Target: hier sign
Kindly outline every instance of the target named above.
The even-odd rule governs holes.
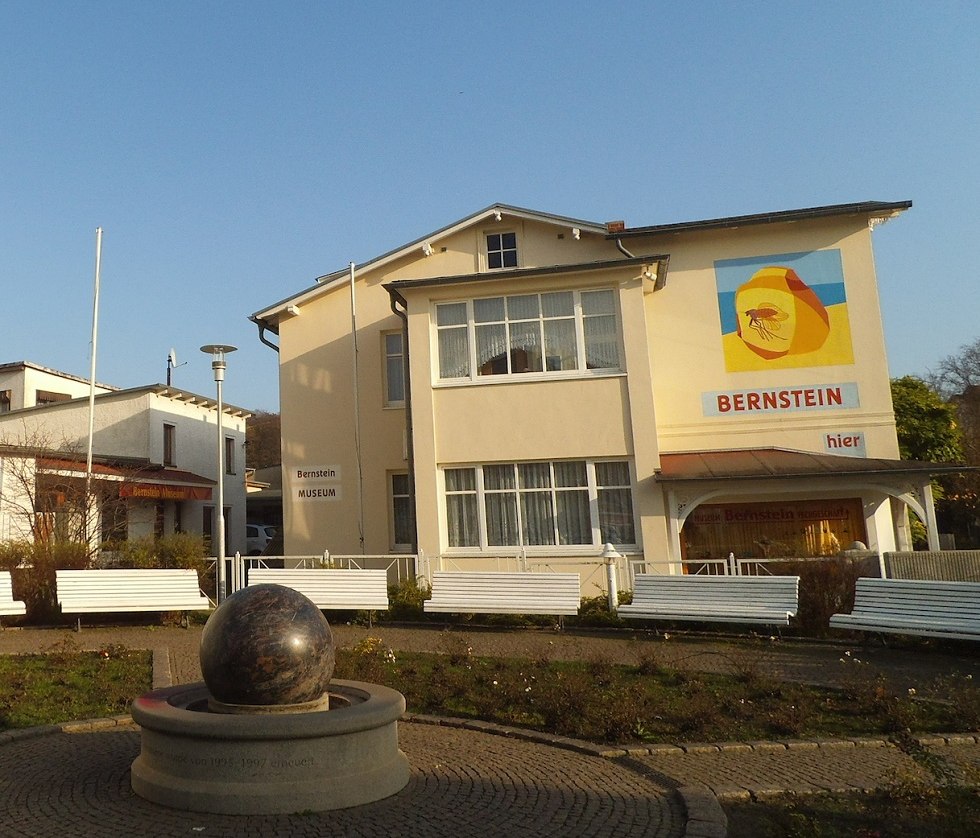
[[[293,467],[289,473],[290,490],[293,500],[301,502],[312,501],[337,501],[342,500],[341,470],[339,465],[319,465]]]
[[[863,432],[850,431],[852,432],[830,432],[823,435],[823,445],[825,453],[863,458],[867,456],[865,438]]]

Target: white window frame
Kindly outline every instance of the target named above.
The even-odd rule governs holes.
[[[484,254],[487,271],[500,271],[513,270],[520,267],[520,237],[516,229],[505,229],[499,230],[485,231],[483,236]],[[514,247],[504,247],[504,237],[510,235],[514,237]],[[499,254],[501,265],[491,266],[491,254]],[[506,260],[505,255],[513,252],[514,264],[510,265],[505,264]],[[500,246],[491,248],[491,237],[499,237]]]
[[[640,528],[636,510],[636,479],[632,461],[621,457],[599,457],[589,459],[446,465],[440,468],[441,501],[444,526],[445,551],[452,554],[497,553],[519,549],[529,554],[594,555],[605,544],[599,521],[599,492],[604,489],[629,489],[634,542],[613,542],[616,548],[631,552],[639,550]],[[490,544],[488,538],[486,495],[501,493],[501,490],[485,490],[484,468],[495,466],[516,466],[545,463],[551,466],[552,478],[550,491],[553,501],[561,491],[575,491],[574,487],[558,487],[554,478],[554,465],[563,462],[584,462],[587,474],[587,489],[591,527],[591,542],[583,544],[561,544],[555,514],[555,544],[524,544],[524,523],[520,500],[521,490],[516,482],[513,491],[517,498],[517,544]],[[448,528],[449,514],[446,501],[449,495],[474,496],[476,501],[478,545],[451,546]],[[602,463],[622,463],[628,467],[628,486],[599,486],[595,466]],[[447,491],[445,473],[456,469],[472,471],[475,477],[473,490]],[[511,490],[503,490],[504,495]]]
[[[162,443],[163,447],[162,458],[163,465],[166,467],[177,467],[177,425],[168,421],[163,423]]]
[[[573,301],[576,365],[573,369],[549,370],[545,361],[543,370],[489,374],[480,374],[477,352],[477,324],[474,312],[475,300],[504,299],[535,294],[539,297],[553,292],[548,290],[501,294],[485,297],[433,301],[430,315],[433,332],[433,386],[457,385],[462,383],[485,384],[543,379],[597,377],[622,374],[625,370],[622,320],[617,289],[611,285],[573,289],[557,289],[573,293]],[[618,364],[612,367],[588,368],[585,323],[588,317],[583,310],[582,295],[595,292],[608,292],[612,293],[617,357]],[[440,331],[452,329],[463,330],[464,324],[440,326],[438,320],[440,306],[466,305],[466,345],[468,370],[466,376],[442,377],[440,350]],[[512,320],[505,314],[502,322],[508,335],[510,323],[530,322],[534,320]],[[548,320],[568,318],[552,318],[543,314],[539,304],[538,324],[540,329]]]
[[[383,383],[383,403],[385,408],[405,408],[405,403],[404,393],[407,386],[407,378],[408,372],[405,362],[404,333],[400,330],[388,330],[381,333],[382,348],[381,346],[383,367],[382,371]],[[388,369],[389,361],[397,357],[388,351],[388,340],[389,336],[397,336],[400,340],[400,351],[397,356],[401,362],[402,372],[402,388],[403,398],[394,400],[391,395]]]
[[[231,436],[224,436],[224,466],[226,475],[235,475],[237,466],[236,461],[236,450],[237,446],[235,437]]]
[[[389,501],[388,505],[390,529],[390,539],[391,549],[395,552],[409,552],[412,546],[411,542],[401,542],[397,540],[396,525],[395,502],[396,498],[405,500],[409,506],[409,514],[411,518],[411,492],[407,482],[410,478],[408,472],[388,472],[388,489]],[[395,479],[399,477],[404,477],[406,481],[406,493],[395,492]]]

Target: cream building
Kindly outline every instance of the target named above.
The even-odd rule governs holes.
[[[697,560],[827,555],[858,541],[879,550],[908,549],[907,508],[926,522],[933,549],[939,547],[929,485],[930,464],[900,462],[898,452],[871,241],[873,227],[900,214],[912,204],[869,202],[648,227],[584,221],[497,204],[369,261],[319,278],[315,285],[252,315],[264,343],[279,335],[285,550],[286,554],[416,552],[450,563],[517,555],[568,564],[595,560],[606,544],[672,573]]]

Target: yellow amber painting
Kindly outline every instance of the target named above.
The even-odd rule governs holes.
[[[853,351],[839,250],[721,261],[715,264],[722,321],[722,337],[727,372],[853,364]]]

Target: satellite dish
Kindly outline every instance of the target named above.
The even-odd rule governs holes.
[[[168,362],[171,367],[177,367],[177,360],[175,350],[171,348],[168,355]]]

